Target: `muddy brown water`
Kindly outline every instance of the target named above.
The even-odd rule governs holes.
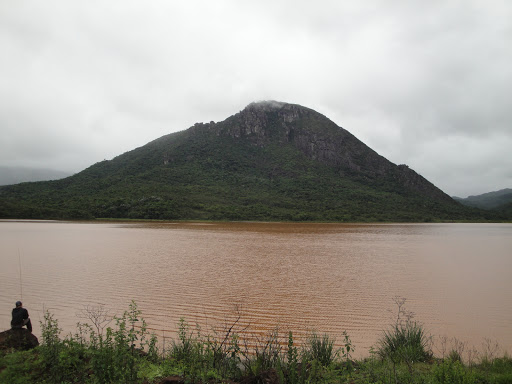
[[[407,298],[405,306],[435,336],[455,337],[480,350],[486,338],[498,341],[502,349],[512,352],[512,224],[359,224],[223,223],[90,223],[1,221],[0,226],[0,328],[9,329],[10,312],[16,300],[22,299],[33,320],[35,334],[40,336],[40,321],[45,310],[53,312],[65,334],[74,331],[78,312],[86,306],[105,305],[111,313],[120,315],[134,299],[150,327],[163,341],[175,336],[179,319],[184,318],[192,325],[199,324],[204,332],[221,329],[240,314],[238,327],[254,338],[278,327],[283,333],[291,329],[299,340],[313,330],[333,336],[341,344],[343,330],[349,334],[359,356],[365,356],[393,320],[396,309],[393,298],[398,296]]]

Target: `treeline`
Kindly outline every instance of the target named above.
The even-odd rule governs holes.
[[[95,183],[93,178],[77,175],[75,180],[62,180],[50,182],[30,183],[0,188],[0,218],[35,219],[78,219],[111,218],[171,220],[228,220],[281,221],[381,222],[493,221],[507,220],[508,216],[499,212],[487,211],[423,197],[406,192],[393,190],[393,184],[384,184],[377,190],[364,183],[338,177],[334,172],[318,165],[305,174],[282,175],[278,178],[264,177],[255,171],[234,182],[233,175],[220,170],[208,170],[199,165],[190,165],[190,177],[194,182],[179,181],[172,176],[174,170],[163,167],[152,170],[156,175],[143,179],[136,177],[121,182],[106,176],[102,183]]]

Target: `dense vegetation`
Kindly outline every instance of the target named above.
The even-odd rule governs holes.
[[[106,328],[102,310],[88,311],[90,323],[78,323],[76,333],[61,339],[57,320],[47,312],[42,323],[42,345],[29,351],[0,351],[0,383],[16,384],[21,383],[198,383],[291,383],[428,383],[435,384],[512,383],[512,359],[507,356],[498,357],[496,348],[489,344],[484,352],[478,356],[473,349],[466,356],[463,343],[455,342],[449,351],[444,343],[441,357],[433,357],[431,337],[427,336],[421,324],[412,320],[403,309],[403,301],[396,301],[399,306],[397,320],[383,336],[367,358],[357,360],[351,359],[354,348],[346,332],[340,348],[335,347],[335,340],[327,335],[312,333],[301,346],[296,345],[292,332],[281,334],[277,329],[247,345],[244,339],[245,328],[238,334],[237,319],[220,332],[206,333],[197,327],[192,330],[184,320],[180,322],[177,340],[172,341],[168,347],[159,348],[155,337],[148,334],[146,325],[134,302],[121,317],[115,319],[115,326]]]
[[[230,220],[303,221],[396,221],[401,222],[469,220],[501,220],[507,218],[498,213],[466,207],[456,202],[406,166],[396,166],[377,154],[347,132],[316,112],[292,105],[283,118],[282,110],[261,110],[249,108],[221,123],[199,124],[185,131],[165,136],[146,145],[107,161],[100,162],[73,176],[57,181],[29,183],[0,187],[0,218],[63,219],[89,219],[96,218]]]
[[[480,195],[470,196],[466,198],[460,198],[456,197],[455,199],[461,203],[467,206],[496,211],[508,217],[512,217],[512,189],[503,189],[498,191],[485,193]]]
[[[510,218],[512,218],[512,202],[501,206],[499,212],[504,216]]]

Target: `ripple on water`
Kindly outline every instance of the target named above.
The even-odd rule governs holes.
[[[54,312],[65,332],[71,332],[78,320],[75,314],[86,304],[105,304],[113,313],[122,314],[132,300],[136,301],[150,327],[160,336],[175,336],[177,322],[183,317],[191,324],[199,323],[204,329],[212,329],[233,321],[240,312],[239,329],[247,328],[259,337],[279,326],[282,331],[292,330],[300,341],[313,329],[331,334],[341,343],[343,330],[348,332],[360,355],[365,355],[393,318],[393,296],[408,297],[407,306],[434,333],[455,336],[476,346],[480,345],[484,337],[498,338],[506,349],[512,347],[512,308],[502,304],[512,302],[511,259],[507,253],[512,247],[512,225],[367,225],[244,223],[190,223],[122,224],[0,222],[0,243],[2,247],[0,275],[2,286],[0,305],[8,309],[20,295],[19,265],[22,266],[23,299],[39,331],[37,322],[46,308]],[[4,311],[0,318],[3,326],[8,328],[9,313]]]

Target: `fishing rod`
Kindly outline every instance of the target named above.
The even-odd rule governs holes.
[[[19,300],[23,301],[23,290],[22,277],[22,273],[21,256],[20,251],[18,245],[18,252],[19,266],[20,284],[20,293],[21,299]]]

